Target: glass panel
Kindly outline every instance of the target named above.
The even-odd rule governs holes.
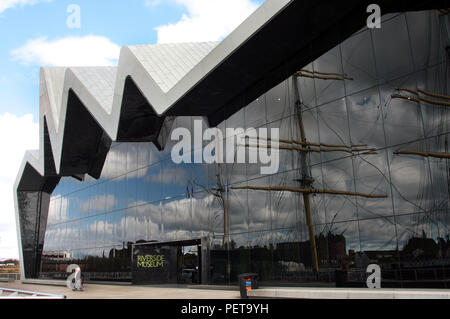
[[[420,111],[422,118],[424,129],[424,137],[432,137],[448,131],[448,123],[450,123],[450,114],[448,107],[426,103],[420,103]],[[441,64],[435,67],[432,67],[422,72],[417,75],[417,87],[424,90],[440,94],[448,94],[447,84],[448,82],[448,73],[446,64]]]
[[[397,217],[397,222],[399,249],[401,269],[395,273],[397,279],[402,280],[402,286],[407,287],[411,282],[416,282],[416,285],[422,285],[426,286],[433,282],[439,282],[447,278],[445,270],[448,260],[446,248],[448,244],[448,228],[441,229],[435,215],[431,213],[415,214],[405,215]],[[444,256],[447,258],[446,263],[442,260]],[[443,233],[447,233],[445,240],[443,237]]]
[[[273,122],[267,125],[268,135],[270,138],[272,129],[278,129],[279,131],[280,140],[292,140],[293,132],[297,131],[297,126],[292,117],[288,117],[281,120]],[[285,149],[279,148],[279,161],[278,170],[276,170],[275,173],[280,172],[284,172],[293,169],[293,160],[299,156],[299,152],[295,150]],[[301,145],[289,143],[280,143],[280,148],[281,146],[294,147],[301,147]],[[275,170],[276,168],[274,161],[272,158],[270,164],[259,164],[260,168],[261,166],[267,167],[271,166]]]
[[[250,252],[248,238],[248,232],[243,234],[234,234],[230,236],[230,246],[229,244],[228,262],[230,265],[230,273],[229,280],[230,284],[238,285],[238,277],[240,274],[247,273],[251,271],[251,265]]]
[[[270,223],[271,219],[270,206],[270,199],[271,197],[270,192],[253,190],[238,190],[244,195],[246,191],[248,194],[249,224],[249,231],[269,230],[271,226]],[[250,181],[248,184],[249,186],[266,187],[270,185],[270,177],[265,177]]]
[[[315,106],[316,106],[316,101],[315,86],[314,79],[309,77],[296,77],[297,81],[297,84],[301,98],[301,102],[303,103],[306,108],[311,108]],[[313,67],[312,63],[308,64],[304,69],[313,71]]]
[[[69,221],[69,215],[70,217],[69,210],[69,198],[66,196],[62,196],[61,199],[60,218],[60,222],[64,223]]]
[[[102,215],[102,219],[104,223],[104,245],[109,246],[113,245],[114,243],[114,214],[110,213],[106,213],[108,214]]]
[[[192,222],[193,224],[192,215],[192,203],[190,198],[184,197],[180,197],[174,202],[177,207],[177,224],[179,225],[179,229],[178,240],[185,240],[192,239]]]
[[[52,225],[56,224],[58,220],[57,213],[57,207],[58,199],[52,196],[49,205],[49,209],[48,213],[47,222],[48,225]]]
[[[122,175],[127,173],[127,169],[128,161],[127,163],[128,151],[128,144],[130,143],[119,143],[115,148],[111,149],[115,156],[112,165],[116,167],[114,167],[116,172],[115,177],[118,177]]]
[[[138,167],[138,147],[139,143],[126,143],[127,145],[127,161],[126,172],[129,173],[135,171]]]
[[[325,190],[351,192],[355,192],[355,187],[353,175],[353,167],[351,159],[342,159],[323,164],[322,168],[323,170],[323,186]],[[356,198],[351,196],[327,194],[322,196],[322,200],[325,202],[326,208],[327,220],[336,221],[347,221],[357,219]]]
[[[76,249],[80,247],[80,239],[79,235],[80,231],[80,225],[78,221],[76,221],[69,224],[67,230],[67,235],[69,242],[69,247],[72,249]]]
[[[115,179],[114,181],[116,184],[115,193],[115,197],[117,200],[117,204],[116,208],[119,209],[123,209],[128,207],[130,197],[133,195],[133,190],[128,188],[127,180],[127,176],[128,175],[124,174]]]
[[[393,263],[395,264],[398,262],[398,258],[396,250],[397,246],[397,240],[395,222],[394,218],[385,217],[383,218],[377,218],[364,220],[360,220],[359,223],[360,235],[362,252],[368,256],[371,261],[383,267],[385,264],[389,265]],[[364,270],[367,266],[365,264]]]
[[[350,146],[348,119],[345,99],[340,99],[331,103],[324,105],[317,109],[320,138],[320,142],[329,145],[346,146]],[[322,161],[327,161],[345,156],[346,152],[322,152]],[[336,146],[331,148],[337,148]]]
[[[101,183],[91,187],[90,197],[91,195],[90,204],[90,208],[92,217],[105,212],[106,198],[104,194],[102,193],[101,189],[103,185]]]
[[[147,229],[148,236],[147,240],[152,241],[163,241],[164,225],[162,217],[161,202],[155,202],[145,207],[148,218],[148,231]]]
[[[345,96],[344,81],[336,80],[326,80],[318,78],[314,78],[315,84],[317,105],[321,105],[343,97]],[[313,72],[330,73],[343,74],[341,59],[340,47],[337,46],[313,62],[313,69],[308,70]],[[331,77],[329,74],[324,77]],[[322,76],[321,74],[317,74],[318,76]]]
[[[142,168],[147,166],[150,165],[150,143],[137,143],[137,168]]]
[[[116,181],[114,180],[110,180],[105,183],[106,194],[105,205],[105,210],[108,212],[114,211],[117,208],[118,204],[118,197],[116,197]]]
[[[90,222],[87,217],[80,220],[80,247],[84,249],[88,248],[89,246],[89,230]]]
[[[178,206],[177,199],[167,200],[162,202],[161,210],[163,225],[164,223],[164,232],[162,233],[163,241],[174,241],[178,240],[181,234],[181,226],[179,222],[179,215],[182,212],[178,212]]]
[[[230,275],[230,265],[228,261],[228,250],[224,249],[222,242],[222,236],[215,235],[212,239],[210,245],[210,253],[209,251],[210,259],[210,280],[212,284],[228,284]]]
[[[271,224],[272,229],[282,231],[293,228],[299,221],[299,213],[304,213],[296,208],[302,208],[301,194],[285,191],[281,191],[279,192],[269,192],[270,196]],[[271,176],[270,181],[271,186],[292,186],[296,187],[293,180],[294,173],[285,173]]]
[[[137,242],[142,241],[146,241],[149,239],[148,232],[149,224],[148,226],[149,213],[149,209],[151,205],[146,204],[148,205],[141,205],[137,206],[134,210],[135,214],[135,241]]]
[[[371,195],[385,195],[387,198],[369,198],[359,197],[355,198],[358,208],[358,218],[370,218],[384,216],[390,216],[394,214],[392,203],[391,188],[385,150],[378,153],[380,154],[362,156],[355,158],[354,161],[356,184],[356,191],[360,193]]]
[[[249,244],[251,248],[250,256],[251,264],[251,273],[257,273],[261,282],[266,282],[272,280],[274,271],[274,260],[273,253],[274,247],[272,241],[272,232],[268,231],[262,232],[253,232],[249,233]]]
[[[126,182],[124,179],[123,183],[127,186],[125,187],[126,191],[124,195],[127,205],[125,206],[129,207],[136,206],[137,202],[137,182],[139,170],[135,170],[130,173],[128,173],[126,177]]]
[[[136,220],[136,209],[137,208],[133,207],[127,209],[123,211],[123,218],[125,218],[125,236],[124,240],[127,244],[127,246],[131,246],[130,242],[131,243],[135,243],[136,241],[137,232],[138,232]]]
[[[306,141],[314,144],[320,143],[320,137],[318,123],[318,117],[316,109],[308,109],[302,106],[302,111],[301,115],[302,121],[304,128]],[[298,115],[294,115],[291,120],[292,122],[292,139],[298,142],[301,142],[301,134],[299,125],[300,121]],[[321,162],[321,153],[315,152],[308,152],[307,155],[307,162],[311,166]],[[295,168],[300,168],[302,164],[301,163],[301,152],[295,151],[291,153],[293,153],[293,162]],[[303,146],[296,143],[291,146],[299,147]]]
[[[394,206],[396,214],[408,214],[414,212],[420,212],[425,209],[424,204],[425,204],[424,197],[426,190],[424,187],[430,183],[429,179],[430,175],[426,159],[417,156],[391,155],[391,179],[393,190],[393,194]]]
[[[125,239],[125,234],[126,216],[124,216],[124,211],[119,211],[114,213],[113,212],[114,228],[114,240],[115,244],[124,245]]]
[[[230,128],[234,129],[241,128],[245,128],[245,109],[243,108],[232,115],[227,119],[226,120],[226,128]],[[225,132],[226,131],[222,132],[225,133]]]
[[[382,103],[385,107],[383,112],[383,116],[385,125],[385,132],[388,146],[401,146],[401,144],[412,143],[406,146],[416,149],[422,145],[418,142],[412,142],[423,137],[423,131],[422,122],[420,116],[420,110],[417,103],[401,99],[393,99],[391,95],[396,93],[395,88],[399,87],[412,88],[416,86],[415,80],[413,77],[403,78],[388,85],[380,87],[382,99]]]
[[[354,80],[346,80],[345,83],[347,95],[375,86],[378,82],[376,65],[375,63],[371,32],[367,29],[366,31],[357,33],[345,41],[341,45],[342,55],[344,72]]]
[[[80,191],[79,191],[76,193],[79,199],[80,207],[80,218],[85,218],[89,216],[90,208],[90,195],[88,192],[89,189],[84,189]]]
[[[414,70],[412,62],[410,45],[405,17],[404,15],[398,15],[398,16],[388,21],[383,22],[381,32],[377,30],[372,31],[376,61],[378,71],[378,75],[381,81],[400,77],[410,73]],[[386,54],[386,52],[395,52],[395,54]]]
[[[385,143],[383,129],[383,120],[380,111],[380,101],[378,88],[373,88],[347,97],[347,105],[349,121],[349,125],[351,134],[351,145],[357,145],[356,149],[376,148],[376,149],[385,147]]]
[[[80,209],[79,200],[76,192],[71,192],[68,196],[69,214],[68,218],[71,220],[76,220],[80,218]]]
[[[147,192],[146,201],[150,203],[161,199],[162,197],[161,169],[161,164],[156,164],[149,167],[143,180],[141,179],[138,183],[138,189],[144,188]]]
[[[105,227],[104,216],[106,215],[101,215],[96,217],[96,234],[95,247],[103,247],[105,244]]]
[[[212,227],[214,220],[212,219],[213,215],[212,209],[215,200],[213,195],[206,192],[196,192],[192,197],[192,234],[193,238],[200,238],[208,235],[212,231]]]
[[[239,233],[248,232],[248,215],[247,196],[247,192],[244,190],[231,190],[224,195],[227,205],[227,230],[228,234],[233,233]],[[246,186],[246,183],[241,184],[240,183],[232,185],[237,187],[242,186]]]
[[[246,128],[251,127],[257,127],[265,123],[266,121],[265,95],[262,95],[254,101],[249,104],[249,105],[245,107],[245,114]]]
[[[407,25],[413,54],[413,58],[416,70],[420,70],[443,61],[445,57],[439,49],[445,47],[445,43],[440,43],[443,39],[445,42],[445,38],[441,33],[439,24],[438,11],[431,11],[427,12],[407,12],[406,15]],[[447,43],[449,42],[447,38]]]
[[[189,190],[191,194],[196,191],[204,191],[204,188],[208,188],[211,187],[211,181],[215,182],[215,179],[210,179],[208,175],[209,166],[218,166],[216,165],[193,164],[189,166],[192,170],[192,179],[189,184]]]
[[[190,164],[176,164],[171,160],[163,162],[162,171],[162,198],[167,198],[185,195],[188,184],[188,181],[192,180],[191,170]]]
[[[266,101],[267,109],[266,107],[267,117],[267,121],[277,120],[284,117],[291,115],[294,107],[291,103],[290,96],[290,81],[286,80],[278,85],[271,89],[266,95]]]

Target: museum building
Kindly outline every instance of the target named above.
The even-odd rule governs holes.
[[[79,264],[87,281],[123,281],[141,284],[187,283],[191,284],[236,285],[240,273],[257,273],[261,285],[328,286],[364,286],[368,264],[380,265],[383,287],[450,288],[450,12],[443,1],[410,1],[407,8],[393,1],[378,1],[382,11],[381,28],[367,28],[366,1],[323,1],[268,0],[222,42],[155,44],[122,47],[118,67],[42,67],[40,77],[40,150],[26,152],[14,189],[22,278],[65,279],[68,264]],[[259,162],[175,163],[172,157],[174,129],[185,128],[192,132],[200,120],[203,130],[279,128],[279,139],[265,138],[265,148],[280,155],[277,173],[262,175]],[[242,145],[249,158],[262,138],[247,137]],[[207,141],[199,149],[192,143],[191,153],[201,152]]]

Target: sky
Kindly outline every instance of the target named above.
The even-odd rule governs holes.
[[[128,45],[205,41],[220,41],[225,37],[262,4],[263,0],[80,0],[0,0],[0,147],[3,155],[0,160],[0,258],[19,258],[13,197],[13,186],[21,161],[26,150],[38,149],[39,141],[39,79],[40,67],[49,66],[98,66],[117,65],[118,58],[121,46]]]

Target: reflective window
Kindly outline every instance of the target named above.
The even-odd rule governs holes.
[[[48,215],[40,277],[64,278],[67,264],[78,263],[87,274],[87,279],[131,281],[131,250],[135,243],[201,240],[207,284],[237,284],[238,275],[245,272],[257,272],[263,285],[335,286],[364,285],[367,264],[380,264],[385,287],[444,287],[449,278],[450,246],[449,165],[445,158],[425,156],[427,152],[448,154],[450,113],[449,107],[407,98],[419,96],[411,90],[421,89],[433,93],[448,95],[448,54],[443,48],[449,45],[448,22],[434,10],[384,16],[382,30],[363,29],[303,68],[302,75],[286,79],[219,124],[217,128],[279,128],[281,146],[278,173],[261,176],[260,164],[244,163],[201,164],[176,164],[169,158],[174,141],[169,141],[161,153],[152,143],[112,143],[99,181],[85,175],[84,181],[65,176],[48,199]],[[35,246],[35,211],[39,193],[22,193],[20,199],[22,216],[30,223],[21,223],[24,247]],[[203,132],[207,128],[205,118],[183,116],[175,119],[172,129],[179,127],[192,128],[194,120],[202,120]],[[186,255],[185,248],[195,246],[179,243],[179,249]],[[24,257],[28,264],[36,262],[31,254]],[[301,102],[301,110],[295,110],[297,99]],[[246,147],[248,157],[256,148]],[[307,144],[302,143],[301,124]]]

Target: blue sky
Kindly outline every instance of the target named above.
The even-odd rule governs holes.
[[[0,16],[0,64],[1,80],[0,94],[1,98],[0,113],[8,111],[20,116],[29,113],[33,114],[37,118],[39,106],[38,76],[39,66],[35,65],[27,66],[12,60],[11,51],[23,45],[27,40],[46,36],[50,39],[71,36],[85,36],[91,34],[106,36],[113,42],[119,45],[145,43],[155,43],[157,39],[157,34],[153,27],[170,22],[176,22],[182,14],[183,6],[166,3],[149,8],[144,6],[144,1],[140,0],[122,1],[99,0],[91,1],[55,0],[51,2],[43,2],[31,6],[27,5],[6,10]],[[66,12],[67,6],[75,2],[81,7],[81,29],[69,29],[66,25],[66,20],[70,14]]]
[[[11,51],[25,44],[27,40],[43,37],[50,39],[62,38],[70,36],[79,36],[96,35],[106,37],[118,45],[151,44],[157,42],[157,32],[154,28],[158,26],[178,22],[187,8],[172,1],[161,1],[146,7],[146,0],[94,0],[75,1],[71,0],[54,0],[50,2],[43,1],[34,5],[26,5],[9,8],[0,14],[0,70],[0,98],[0,113],[11,112],[19,116],[30,113],[37,118],[39,106],[39,96],[38,83],[39,65],[31,65],[27,66],[17,61],[13,61]],[[68,29],[66,21],[70,14],[65,11],[70,4],[79,4],[81,11],[81,29]]]
[[[0,258],[18,257],[17,242],[12,189],[25,150],[38,148],[39,80],[39,70],[41,66],[69,66],[116,65],[121,46],[170,42],[215,41],[223,39],[259,6],[265,0],[87,0],[0,0],[0,149],[9,151],[0,159]],[[80,28],[69,28],[67,21],[71,13],[66,11],[71,3],[80,7]]]

